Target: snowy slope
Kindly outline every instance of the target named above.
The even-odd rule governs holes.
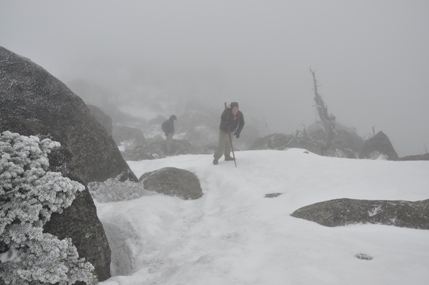
[[[192,155],[172,157],[164,159],[128,163],[138,178],[145,172],[169,166],[186,169],[195,173],[200,180],[205,195],[200,199],[192,201],[159,195],[147,196],[128,201],[111,203],[96,203],[99,216],[105,228],[112,246],[112,272],[115,276],[99,284],[106,285],[155,284],[321,284],[427,284],[429,277],[429,231],[378,225],[357,225],[333,228],[324,227],[312,222],[291,217],[293,211],[308,204],[338,198],[401,200],[417,201],[429,198],[429,162],[396,162],[381,160],[355,160],[321,157],[296,148],[285,151],[244,151],[236,153],[238,167],[234,168],[234,163],[221,160],[218,166],[212,165],[212,155]],[[356,259],[355,254],[368,254],[373,260]],[[264,198],[268,193],[283,193],[275,198]]]

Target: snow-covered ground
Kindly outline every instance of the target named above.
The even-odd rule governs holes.
[[[322,157],[297,148],[284,151],[246,151],[236,152],[238,168],[233,163],[221,160],[217,166],[212,165],[212,155],[191,155],[171,157],[163,159],[128,163],[138,177],[146,172],[165,167],[175,167],[193,171],[200,180],[204,195],[201,199],[184,201],[178,198],[159,195],[146,196],[128,201],[105,203],[96,202],[98,214],[111,241],[112,253],[112,272],[115,276],[99,284],[105,285],[170,284],[184,285],[199,284],[210,285],[243,284],[330,284],[429,284],[429,231],[380,225],[354,225],[332,228],[289,216],[296,209],[317,202],[338,198],[401,200],[417,201],[429,198],[429,161],[395,162],[383,160],[359,160]],[[373,260],[357,259],[356,254],[367,254]],[[277,198],[264,198],[269,193],[282,193]]]

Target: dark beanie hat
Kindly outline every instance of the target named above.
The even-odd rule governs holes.
[[[230,105],[231,110],[234,106],[235,107],[239,108],[239,106],[237,102],[231,102]]]

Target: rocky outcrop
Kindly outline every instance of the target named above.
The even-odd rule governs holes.
[[[425,160],[429,160],[429,153],[425,153],[427,154],[418,155],[414,155],[402,157],[397,160],[404,161],[412,161]]]
[[[323,147],[321,154],[325,156],[347,158],[356,158],[361,147],[363,143],[363,139],[359,137],[356,133],[352,132],[342,129],[338,129],[334,135],[333,139],[328,147]],[[325,136],[325,135],[322,129],[319,129],[311,133],[312,138],[317,141],[323,141]]]
[[[389,139],[387,135],[386,135],[381,131],[374,136],[364,142],[361,149],[359,153],[359,158],[374,159],[381,155],[387,156],[387,160],[398,160],[398,156]]]
[[[429,200],[413,202],[407,201],[360,200],[348,199],[336,199],[310,205],[299,209],[292,213],[293,217],[300,218],[315,222],[328,227],[342,226],[352,224],[367,224],[365,223],[375,224],[390,225],[400,227],[420,229],[429,229]]]
[[[117,101],[121,94],[99,85],[97,83],[90,81],[86,79],[75,79],[66,83],[66,85],[87,104],[96,106],[102,110],[106,115],[110,117],[115,124],[119,124],[126,125],[130,124],[143,123],[145,120],[131,115],[127,113],[122,112],[118,107]]]
[[[157,115],[157,117],[150,120],[148,122],[149,125],[161,126],[163,122],[167,120],[168,118],[165,117],[161,115]]]
[[[248,150],[269,149],[283,150],[289,148],[302,148],[314,153],[321,155],[339,157],[355,158],[354,149],[354,140],[348,132],[344,131],[338,131],[331,144],[326,150],[322,151],[323,147],[323,137],[324,135],[322,130],[319,130],[309,135],[305,133],[294,136],[292,135],[277,133],[266,136],[266,137],[257,139]]]
[[[198,179],[193,173],[186,170],[176,168],[172,167],[167,167],[151,172],[144,173],[139,180],[143,183],[146,190],[153,191],[167,195],[172,196],[176,196],[186,200],[191,199],[197,199],[203,196],[203,193]]]
[[[288,148],[301,148],[306,149],[314,153],[320,154],[320,150],[321,146],[317,142],[308,140],[288,134],[276,133],[265,136],[262,138],[258,138],[249,148],[248,150],[261,150],[265,149],[284,150]]]
[[[49,155],[51,170],[60,172],[65,176],[78,181],[85,185],[91,181],[101,181],[121,175],[121,180],[128,179],[137,180],[122,157],[116,145],[105,129],[91,114],[85,103],[61,82],[35,63],[0,46],[0,132],[9,131],[28,136],[36,135],[42,138],[46,137],[61,143],[61,147]],[[92,262],[100,281],[109,278],[110,258],[110,250],[101,224],[96,214],[96,210],[89,192],[86,190],[77,194],[74,203],[60,215],[54,215],[45,230],[47,232],[71,238],[81,256]]]
[[[114,127],[113,125],[113,138],[117,145],[121,145],[121,143],[125,143],[129,144],[138,145],[142,144],[145,142],[145,138],[142,131],[140,129],[124,126],[115,125]]]
[[[350,131],[343,131],[344,134],[345,132],[345,136],[339,135],[341,134],[341,130],[337,131],[339,138],[340,136],[340,140],[338,143],[337,138],[334,138],[334,145],[338,148],[348,148],[352,150],[353,152],[358,153],[362,147],[362,146],[364,142],[363,138],[359,136],[356,132]],[[346,143],[343,143],[342,140],[346,140]]]
[[[329,145],[325,145],[326,135],[322,128],[313,127],[311,128],[311,133],[304,131],[297,131],[295,135],[276,133],[268,135],[262,138],[258,138],[250,147],[249,150],[257,150],[268,149],[283,150],[289,148],[302,148],[319,155],[334,157],[349,158],[358,158],[360,148],[363,144],[363,140],[355,132],[346,130],[344,126],[336,131]]]
[[[112,119],[107,115],[98,107],[93,105],[87,104],[87,106],[91,114],[106,130],[109,135],[112,135]]]
[[[257,150],[270,149],[281,150],[285,149],[288,145],[288,143],[295,138],[291,135],[284,134],[280,133],[274,133],[261,138],[256,139],[254,143],[249,147],[249,150]]]
[[[130,161],[135,161],[155,159],[164,158],[168,156],[174,156],[188,154],[197,154],[198,152],[195,148],[189,141],[185,140],[178,140],[174,139],[169,153],[166,148],[166,143],[164,139],[160,136],[156,138],[146,140],[144,144],[136,145],[131,148],[126,149],[122,154],[125,160]]]

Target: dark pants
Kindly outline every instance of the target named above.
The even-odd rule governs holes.
[[[166,147],[168,152],[171,152],[171,148],[172,142],[173,134],[170,134],[166,135]]]

